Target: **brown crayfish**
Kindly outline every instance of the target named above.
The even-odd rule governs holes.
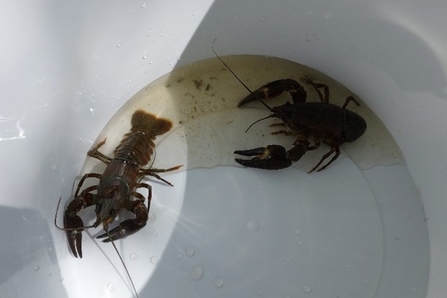
[[[98,227],[101,223],[106,233],[96,238],[106,238],[103,242],[109,242],[133,234],[145,226],[148,220],[148,214],[152,193],[151,185],[140,181],[147,175],[152,176],[171,186],[171,183],[160,177],[157,173],[177,170],[181,165],[166,169],[142,168],[149,163],[154,152],[155,145],[153,141],[158,135],[163,135],[171,129],[172,124],[169,120],[160,118],[141,110],[137,110],[133,115],[131,121],[132,126],[130,132],[126,134],[121,142],[115,149],[113,158],[106,156],[98,150],[106,141],[105,139],[88,152],[88,156],[98,159],[107,165],[103,173],[88,173],[83,176],[78,183],[74,198],[67,207],[64,216],[64,226],[67,234],[69,245],[75,257],[82,257],[82,232],[85,228],[82,219],[77,214],[82,209],[95,205],[96,220],[91,227]],[[127,219],[109,231],[109,226],[123,209],[135,214],[135,219]],[[88,178],[99,179],[99,184],[88,187],[79,192],[84,182]],[[148,192],[148,206],[145,205],[145,197],[137,192],[137,188],[146,188]]]

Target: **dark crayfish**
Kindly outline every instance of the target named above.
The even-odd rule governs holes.
[[[76,214],[82,209],[95,205],[96,220],[92,227],[96,227],[102,224],[106,233],[96,238],[105,238],[104,242],[112,241],[133,234],[145,226],[147,222],[152,193],[150,184],[139,182],[147,175],[152,176],[171,186],[172,184],[160,177],[157,173],[172,171],[182,167],[178,166],[167,169],[142,168],[150,162],[155,146],[153,141],[158,135],[162,135],[171,129],[172,124],[169,120],[157,117],[138,109],[133,115],[131,121],[131,131],[125,135],[123,139],[113,152],[115,157],[111,158],[98,151],[106,141],[105,139],[88,152],[88,156],[92,157],[104,162],[107,166],[102,174],[94,173],[88,173],[83,176],[78,184],[73,201],[69,204],[64,214],[64,225],[67,235],[69,244],[74,256],[82,258],[82,232],[85,228],[82,219]],[[136,218],[125,220],[109,231],[109,226],[123,209],[134,213]],[[94,178],[99,179],[99,184],[88,187],[79,192],[84,182],[87,178]],[[145,197],[137,192],[137,188],[146,188],[148,192],[148,206],[144,205]]]
[[[293,144],[293,148],[287,151],[282,145],[270,145],[248,150],[236,150],[234,154],[250,157],[250,159],[235,158],[236,162],[248,167],[264,169],[281,169],[289,167],[292,163],[297,161],[308,151],[317,149],[322,141],[331,148],[310,172],[315,170],[328,158],[333,154],[335,155],[317,171],[323,170],[340,156],[340,145],[346,142],[353,142],[363,135],[367,127],[366,121],[359,115],[352,111],[345,109],[349,102],[353,101],[359,105],[353,96],[349,96],[342,107],[329,103],[329,89],[327,85],[315,83],[307,77],[303,77],[302,80],[313,87],[319,96],[321,102],[306,102],[306,91],[297,81],[290,79],[276,80],[261,87],[243,99],[238,105],[239,107],[251,101],[260,100],[272,113],[267,117],[254,122],[270,118],[278,118],[283,122],[275,125],[283,125],[288,130],[279,130],[272,134],[278,134],[293,135],[297,138]],[[288,103],[275,107],[269,107],[263,100],[278,96],[284,92],[288,92],[293,100],[293,104]],[[309,139],[313,141],[312,146]]]

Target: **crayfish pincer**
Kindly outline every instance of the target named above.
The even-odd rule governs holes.
[[[131,130],[124,137],[114,151],[114,158],[108,157],[98,150],[106,141],[105,139],[88,152],[88,156],[98,159],[107,165],[103,173],[87,173],[79,181],[74,198],[67,207],[64,216],[64,226],[67,234],[69,245],[74,256],[82,258],[82,232],[85,228],[82,220],[77,214],[82,209],[95,205],[96,220],[91,227],[98,227],[101,223],[106,233],[97,238],[105,238],[104,242],[112,241],[133,234],[145,226],[147,222],[152,193],[151,186],[140,181],[147,175],[152,176],[171,186],[173,185],[156,174],[180,169],[181,165],[166,169],[144,168],[149,162],[154,152],[155,145],[153,141],[158,135],[163,135],[171,129],[172,125],[171,121],[153,115],[138,109],[133,115],[131,121]],[[135,214],[135,219],[127,219],[109,231],[109,226],[123,209]],[[79,194],[84,181],[89,178],[99,179],[99,184],[87,187]],[[148,206],[145,205],[145,197],[137,191],[138,187],[148,189]]]
[[[317,149],[322,141],[331,148],[321,159],[316,166],[311,169],[309,173],[317,169],[320,171],[324,169],[337,159],[340,154],[340,145],[346,142],[353,142],[363,135],[367,127],[367,123],[361,116],[354,112],[346,109],[347,104],[351,101],[359,105],[352,95],[348,97],[342,107],[329,103],[329,89],[327,85],[316,83],[307,77],[303,77],[303,81],[312,86],[316,90],[321,102],[306,102],[307,93],[297,81],[291,79],[279,80],[264,85],[243,99],[238,105],[239,107],[253,101],[258,100],[271,111],[270,116],[261,119],[256,122],[269,118],[278,118],[283,122],[276,124],[287,128],[271,133],[297,136],[292,149],[288,150],[279,145],[270,145],[248,150],[238,150],[233,153],[243,156],[249,157],[249,159],[235,158],[236,162],[248,167],[264,169],[281,169],[289,167],[292,163],[297,161],[308,151]],[[274,107],[270,107],[263,101],[277,96],[286,91],[291,95],[293,102]],[[333,156],[329,161],[318,169],[323,162],[333,154]]]

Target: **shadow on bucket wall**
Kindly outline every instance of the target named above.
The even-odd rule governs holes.
[[[446,98],[445,90],[446,78],[437,57],[428,44],[407,29],[392,22],[387,22],[382,19],[371,19],[371,12],[365,6],[359,11],[356,5],[340,7],[336,4],[328,2],[326,8],[327,12],[323,13],[305,9],[300,9],[298,4],[290,3],[288,7],[271,12],[269,4],[231,1],[218,1],[213,4],[183,53],[177,67],[213,56],[211,48],[214,39],[217,38],[215,47],[219,55],[240,54],[249,54],[272,55],[296,61],[321,70],[336,78],[347,76],[353,77],[361,75],[361,70],[357,69],[348,75],[352,63],[372,63],[404,91],[430,92],[439,97]],[[157,269],[154,276],[142,293],[150,293],[155,281],[161,282],[163,278],[157,275],[157,271],[167,273]],[[348,9],[342,15],[349,15],[349,11],[353,11],[352,18],[337,18],[337,13],[342,9]],[[364,82],[364,86],[356,87],[366,89],[375,87]],[[418,76],[417,69],[426,74],[430,74],[423,77]],[[363,15],[370,17],[365,21]],[[420,297],[424,297],[426,293],[421,293]],[[175,267],[167,270],[177,270]],[[292,29],[290,23],[294,24]]]

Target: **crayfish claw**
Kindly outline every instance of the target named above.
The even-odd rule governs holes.
[[[251,157],[252,156],[256,156],[259,158],[263,159],[262,155],[263,156],[266,154],[268,155],[268,151],[267,148],[263,147],[259,147],[257,148],[246,150],[238,150],[234,151],[234,154]],[[267,156],[263,157],[266,158],[269,156]]]
[[[129,219],[124,221],[120,223],[120,225],[113,229],[101,235],[97,236],[97,239],[106,238],[102,241],[104,242],[109,242],[123,238],[132,234],[133,234],[138,231],[146,225],[146,222],[142,222],[136,219]]]
[[[285,87],[283,83],[287,80],[280,79],[282,80],[277,80],[266,84],[262,86],[258,89],[254,91],[247,96],[238,103],[238,107],[240,107],[250,102],[255,101],[261,99],[261,100],[275,97],[286,91],[287,87]]]
[[[83,224],[82,219],[78,216],[70,216],[65,213],[64,219],[64,226],[67,230],[66,232],[70,248],[74,256],[77,257],[82,258],[82,238]],[[69,213],[68,210],[66,213]]]
[[[292,98],[295,103],[300,103],[305,102],[306,98],[306,92],[302,86],[296,81],[292,79],[282,79],[273,81],[262,86],[258,89],[254,91],[247,96],[238,103],[238,108],[248,103],[253,101],[274,98],[280,95],[284,92],[288,92]]]
[[[249,167],[262,169],[273,170],[281,169],[289,167],[292,163],[292,160],[288,156],[286,149],[282,146],[276,145],[269,145],[266,147],[262,147],[246,150],[238,150],[233,153],[240,155],[251,157],[251,159],[244,159],[236,158],[235,161],[244,166]]]
[[[77,257],[82,258],[82,230],[76,230],[72,231],[67,231],[67,236],[69,243],[70,248],[74,256],[77,258]]]

